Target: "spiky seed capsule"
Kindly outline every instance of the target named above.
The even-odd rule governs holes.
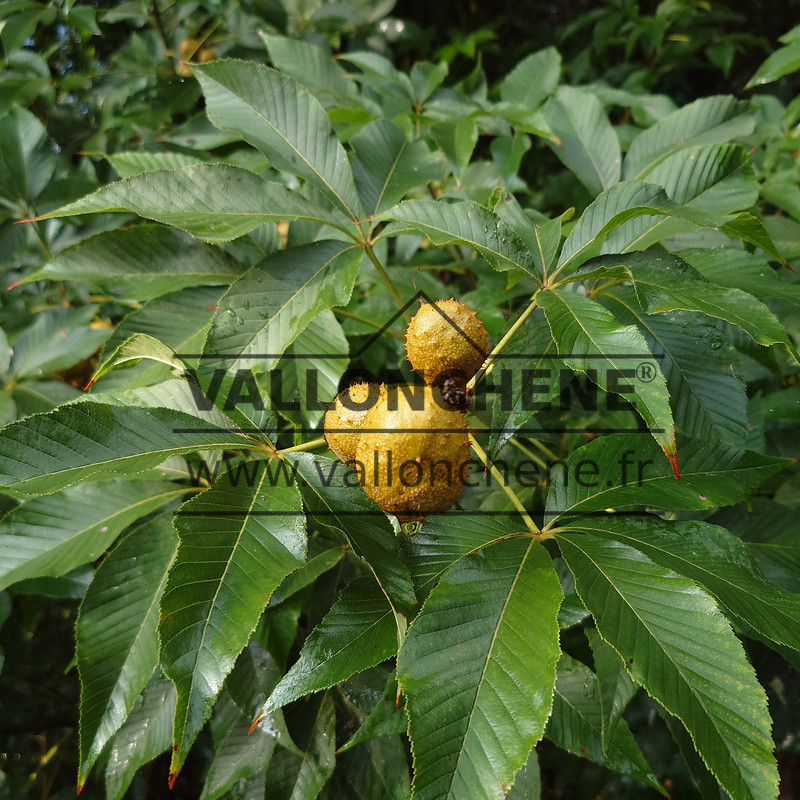
[[[344,462],[353,460],[356,456],[356,448],[359,435],[358,431],[363,428],[368,411],[378,403],[385,390],[383,385],[364,383],[358,383],[339,393],[326,413],[324,421],[325,439],[330,449]]]
[[[406,333],[406,346],[407,356],[415,371],[421,374],[429,385],[442,386],[445,379],[454,377],[464,384],[476,373],[486,358],[488,343],[487,333],[481,321],[473,311],[461,301],[450,299],[423,304],[408,325]]]
[[[469,445],[467,425],[462,415],[446,403],[438,389],[427,387],[390,387],[373,409],[368,412],[356,449],[356,461],[364,467],[363,484],[365,491],[383,510],[396,515],[401,522],[422,519],[429,514],[446,510],[460,496],[469,468]],[[411,398],[406,394],[414,388],[414,394]]]

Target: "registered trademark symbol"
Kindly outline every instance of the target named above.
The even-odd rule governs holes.
[[[642,362],[636,367],[636,375],[639,380],[646,383],[650,382],[656,377],[656,368],[652,363]]]

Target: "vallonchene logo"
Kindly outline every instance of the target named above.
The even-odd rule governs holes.
[[[585,460],[570,471],[566,462],[557,460],[489,458],[474,437],[481,435],[528,435],[613,432],[651,433],[640,421],[635,427],[579,427],[539,422],[536,416],[574,410],[618,412],[631,409],[622,398],[598,388],[598,369],[586,369],[586,380],[582,382],[568,366],[570,356],[547,353],[499,353],[492,359],[487,332],[475,313],[459,300],[432,300],[421,290],[354,354],[290,354],[296,370],[296,360],[349,360],[334,398],[319,397],[320,375],[317,366],[305,370],[305,395],[286,398],[281,367],[265,374],[256,368],[203,370],[201,354],[180,354],[201,359],[200,368],[185,373],[199,411],[219,406],[226,411],[241,410],[243,421],[265,413],[270,424],[254,428],[241,426],[242,433],[259,433],[273,439],[283,430],[269,413],[324,411],[324,441],[340,460],[313,459],[320,485],[360,486],[379,508],[406,523],[418,522],[428,515],[445,511],[468,490],[500,484],[526,489],[547,488],[556,473],[586,489],[599,485],[599,466]],[[307,483],[295,464],[285,460],[245,461],[222,457],[213,465],[186,462],[193,483],[213,483],[223,473],[232,483],[266,481],[267,485]],[[408,359],[418,377],[411,381],[399,369],[376,375],[361,367],[361,356],[418,300],[421,306],[408,324],[405,343]],[[602,356],[605,384],[621,395],[634,392],[633,381],[649,382],[657,372],[654,355],[644,360],[641,354]],[[634,460],[632,450],[619,463],[618,486],[643,479],[651,460]],[[486,426],[476,415],[491,409],[493,418],[515,410],[528,418],[524,424],[511,428]],[[315,426],[294,426],[295,433],[317,435],[323,431]],[[275,358],[270,354],[250,354],[255,361]],[[481,457],[471,457],[470,445]]]

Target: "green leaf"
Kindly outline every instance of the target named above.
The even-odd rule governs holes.
[[[353,149],[353,174],[366,215],[371,216],[382,212],[398,203],[410,190],[442,177],[444,165],[440,156],[431,152],[423,142],[410,142],[399,127],[383,119],[370,123],[351,139],[350,143]]]
[[[218,248],[196,242],[189,237],[175,230],[153,225],[138,225],[130,228],[105,231],[85,239],[60,251],[40,270],[25,278],[26,282],[43,279],[81,281],[116,298],[142,301],[191,286],[200,285],[227,285],[243,272],[244,267]]]
[[[322,310],[348,303],[363,254],[363,249],[335,240],[324,240],[274,253],[235,282],[221,300],[204,348],[205,358],[200,367],[206,372],[221,368],[232,374],[242,367],[256,372],[265,372],[271,370],[289,345]]]
[[[332,133],[330,123],[319,101],[311,94],[288,76],[258,64],[231,60],[221,60],[209,64],[193,66],[206,99],[206,107],[209,118],[217,127],[234,132],[264,153],[278,170],[289,172],[303,178],[322,192],[335,207],[353,220],[360,220],[363,215],[351,168],[344,149]]]
[[[565,468],[555,475],[547,497],[547,517],[600,512],[612,507],[649,506],[668,509],[703,510],[716,506],[733,505],[744,500],[769,477],[792,463],[791,459],[776,458],[752,452],[742,452],[741,448],[687,440],[678,443],[681,462],[681,478],[676,480],[670,465],[658,448],[648,437],[631,433],[603,436],[574,451],[569,457]],[[580,473],[579,464],[592,465],[597,469]]]
[[[28,494],[49,494],[74,483],[123,473],[128,474],[157,466],[171,456],[185,454],[203,449],[242,449],[248,446],[249,440],[237,433],[223,430],[191,414],[162,408],[119,407],[95,402],[82,402],[61,407],[47,414],[37,414],[6,426],[0,439],[0,487]]]
[[[800,304],[800,286],[780,279],[781,274],[772,269],[764,257],[742,250],[730,248],[718,248],[712,249],[692,248],[675,253],[697,270],[710,281],[721,286],[739,289],[763,300],[770,297],[787,300],[795,304]]]
[[[287,349],[286,357],[279,362],[275,371],[280,373],[283,398],[298,398],[300,409],[281,409],[282,414],[292,421],[300,422],[305,421],[315,427],[320,425],[327,410],[327,404],[335,398],[338,393],[339,382],[348,367],[349,344],[340,324],[331,310],[324,310],[307,325]]]
[[[603,390],[626,395],[650,428],[654,437],[672,462],[676,459],[674,426],[665,379],[643,336],[635,326],[621,326],[609,311],[590,298],[567,291],[540,291],[537,296],[537,301],[544,311],[551,329],[558,354],[571,357],[566,361],[572,370],[583,373],[593,369],[592,378]],[[635,372],[638,364],[643,362],[650,365],[653,377],[650,381],[637,380]]]
[[[556,358],[556,345],[546,320],[540,317],[531,317],[498,355],[491,377],[496,387],[499,382],[500,392],[496,395],[492,410],[491,431],[487,450],[493,458],[521,427],[539,410],[545,407],[561,390],[560,376],[565,368],[564,363]]]
[[[424,599],[447,570],[463,557],[486,546],[497,540],[510,534],[523,532],[524,524],[515,517],[487,517],[482,515],[450,511],[443,514],[434,514],[425,519],[419,532],[413,537],[404,537],[400,544],[403,561],[407,565],[420,599]]]
[[[333,796],[340,798],[369,798],[369,800],[407,800],[410,796],[410,783],[406,753],[403,741],[397,734],[368,740],[359,747],[342,753],[341,749],[337,751],[337,768],[332,777],[331,786]]]
[[[181,152],[152,152],[130,151],[119,151],[112,154],[106,154],[105,157],[122,179],[129,178],[142,173],[159,170],[171,170],[202,163],[209,160],[199,153],[188,154]]]
[[[419,800],[448,797],[503,798],[511,787],[516,772],[524,765],[532,748],[543,733],[550,708],[559,651],[557,613],[563,595],[550,558],[542,546],[530,539],[513,539],[496,543],[461,560],[442,578],[411,625],[398,657],[398,679],[406,696],[414,766],[413,796]]]
[[[175,690],[173,684],[157,669],[141,695],[136,701],[130,714],[112,741],[106,772],[106,789],[108,800],[121,800],[139,768],[170,748],[175,707]]]
[[[702,212],[714,217],[714,225],[722,228],[727,215],[753,206],[758,197],[758,186],[750,154],[740,145],[727,144],[721,145],[712,144],[679,151],[661,162],[647,175],[648,182],[663,187],[669,199],[693,211]],[[640,216],[619,227],[606,238],[601,253],[622,253],[634,250],[644,250],[652,244],[669,237],[696,229],[690,216],[679,217],[674,214],[669,216]],[[699,224],[709,224],[698,220]]]
[[[713,520],[741,537],[758,559],[761,569],[772,583],[796,592],[800,586],[800,542],[796,534],[796,509],[776,502],[765,497],[754,497],[751,509],[737,508],[727,509],[715,515]]]
[[[297,219],[311,220],[352,233],[347,218],[323,208],[281,184],[265,180],[244,169],[220,164],[198,164],[174,170],[148,172],[102,187],[92,194],[66,205],[39,218],[44,219],[110,211],[126,211],[185,231],[195,237],[211,243],[225,242],[242,236],[266,223]]]
[[[625,222],[648,214],[673,215],[697,224],[715,225],[719,222],[702,213],[685,208],[675,203],[668,198],[663,188],[653,184],[630,181],[617,184],[601,194],[588,206],[565,240],[558,262],[559,272],[573,270],[582,263],[600,252],[606,236]]]
[[[371,576],[352,580],[324,618],[313,630],[305,642],[299,658],[278,684],[259,713],[259,718],[306,695],[332,686],[393,656],[397,650],[397,634],[394,616],[391,608],[377,583]]]
[[[626,180],[643,178],[658,165],[680,150],[701,145],[726,143],[732,139],[746,136],[753,132],[755,119],[748,103],[737,101],[733,96],[719,95],[699,99],[675,111],[638,135],[634,140],[625,159],[623,173]]]
[[[161,602],[159,629],[162,669],[175,684],[178,696],[173,737],[172,776],[180,770],[190,747],[208,717],[224,680],[245,645],[273,591],[287,574],[304,563],[306,552],[305,525],[299,493],[267,469],[269,462],[253,462],[255,480],[233,480],[227,476],[217,480],[214,486],[182,506],[175,520],[180,542]]]
[[[694,313],[679,312],[668,317],[643,313],[631,288],[619,286],[603,291],[599,299],[621,322],[637,324],[642,331],[654,356],[663,356],[659,362],[666,380],[677,431],[691,438],[736,446],[745,446],[748,435],[747,397],[744,384],[738,376],[739,363],[736,353],[731,351],[729,339],[717,324]]]
[[[92,382],[96,381],[104,375],[117,368],[123,368],[133,366],[144,360],[153,361],[166,365],[172,370],[182,372],[184,368],[183,364],[175,355],[172,349],[162,342],[146,334],[138,333],[128,338],[104,359],[93,375]]]
[[[484,207],[470,200],[447,202],[428,200],[408,200],[383,213],[380,218],[395,220],[396,224],[387,229],[393,235],[408,232],[419,232],[426,236],[436,245],[460,244],[474,249],[497,271],[519,270],[534,278],[539,277],[539,272],[527,247],[510,226],[495,214]]]
[[[529,110],[537,108],[545,98],[553,92],[558,83],[561,65],[561,56],[554,47],[549,47],[525,57],[503,80],[500,85],[500,94],[503,101],[520,105]]]
[[[778,773],[774,759],[766,697],[738,641],[711,598],[688,579],[655,564],[631,547],[582,534],[564,534],[557,537],[561,552],[576,577],[577,591],[595,618],[599,634],[614,647],[626,663],[629,673],[651,696],[685,724],[701,756],[733,800],[758,800],[778,794]]]
[[[616,651],[611,647],[592,629],[587,629],[587,635],[593,655],[601,713],[601,733],[603,754],[607,755],[613,739],[621,724],[625,725],[623,714],[628,704],[638,690],[638,688],[626,671],[623,663]]]
[[[280,747],[274,752],[267,769],[266,784],[269,788],[269,800],[315,800],[332,774],[335,766],[335,707],[329,692],[322,696],[314,717],[307,722],[312,725],[308,743],[304,745],[302,755]]]
[[[800,70],[800,41],[795,41],[790,42],[785,46],[772,53],[759,67],[744,88],[748,89],[775,81],[784,76]]]
[[[697,311],[711,317],[722,319],[739,327],[761,345],[784,344],[791,353],[794,349],[782,324],[765,304],[741,290],[718,287],[675,254],[650,251],[597,257],[583,266],[581,273],[587,279],[631,280],[644,312],[653,313],[681,310]]]
[[[177,545],[170,514],[162,514],[135,529],[113,550],[96,571],[82,602],[76,624],[76,655],[81,684],[79,739],[80,750],[78,784],[82,785],[107,742],[123,723],[158,663],[158,647],[157,628],[159,601],[166,579],[167,570]]]
[[[220,287],[192,287],[150,300],[124,318],[107,341],[103,352],[104,356],[113,352],[133,336],[146,335],[163,343],[181,356],[181,360],[192,365],[196,364],[195,356],[200,353],[213,317],[224,289]],[[102,390],[131,389],[151,385],[162,379],[168,379],[172,374],[172,368],[159,362],[145,361],[122,372],[112,372],[103,377]]]
[[[94,318],[96,306],[84,306],[80,308],[56,308],[38,315],[34,323],[16,337],[8,375],[15,378],[37,377],[70,367],[93,354],[111,334],[111,328],[94,329],[88,323]]]
[[[561,85],[554,97],[550,98],[544,108],[545,119],[560,143],[550,145],[554,153],[594,196],[620,181],[621,157],[619,140],[604,111],[602,104],[594,95],[584,90]]]
[[[265,767],[268,763],[276,746],[276,734],[266,725],[260,725],[249,731],[249,718],[242,713],[215,749],[213,758],[211,759],[200,796],[200,800],[215,800],[223,795],[239,781],[248,778]]]
[[[344,104],[348,105],[358,98],[359,91],[358,85],[334,59],[329,51],[309,42],[259,31],[259,35],[266,45],[270,59],[275,68],[290,76],[304,86],[325,105],[332,106]]]
[[[546,730],[546,736],[556,745],[569,752],[641,781],[665,794],[642,754],[625,721],[621,720],[605,747],[602,735],[603,714],[601,691],[596,677],[588,667],[566,655],[562,655],[559,663],[553,703],[553,711]]]
[[[399,556],[396,536],[392,525],[384,513],[365,494],[356,481],[357,475],[339,461],[321,456],[302,453],[288,455],[306,485],[300,484],[306,506],[310,514],[316,516],[320,523],[340,531],[347,539],[356,554],[366,562],[393,608],[405,613],[417,604],[408,569]]]
[[[406,712],[402,696],[399,692],[396,679],[393,675],[387,682],[383,696],[360,724],[356,732],[337,750],[337,754],[344,753],[361,743],[373,740],[380,737],[394,736],[406,733],[408,726]],[[408,775],[406,765],[406,776]]]
[[[505,800],[541,800],[541,778],[537,751],[534,747],[530,753],[527,761],[523,767],[518,771],[515,777],[513,786],[507,795]]]
[[[529,250],[537,270],[543,273],[549,270],[556,258],[561,241],[563,221],[569,218],[573,212],[569,210],[559,217],[534,222],[522,208],[517,200],[512,194],[503,192],[492,210],[510,225]]]
[[[0,196],[12,201],[31,200],[36,197],[48,183],[56,166],[56,161],[47,131],[34,114],[21,107],[13,107],[0,118]]]
[[[671,569],[701,584],[732,614],[744,620],[763,635],[775,642],[800,650],[800,595],[778,588],[765,579],[757,565],[755,557],[745,543],[722,527],[699,521],[666,522],[654,517],[626,517],[616,516],[612,519],[594,518],[566,525],[572,530],[585,531],[606,539],[613,539],[636,549],[661,566]]]
[[[47,576],[60,576],[81,565],[96,560],[114,541],[127,526],[187,492],[188,488],[166,481],[126,479],[78,485],[48,497],[32,499],[9,512],[0,522],[0,589],[24,579]]]

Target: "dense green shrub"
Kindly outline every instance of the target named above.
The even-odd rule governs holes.
[[[608,2],[556,29],[568,59],[547,45],[488,77],[477,55],[491,35],[408,36],[424,29],[387,3],[44,4],[6,2],[0,108],[0,243],[5,291],[0,300],[0,699],[4,721],[0,797],[70,797],[122,798],[174,796],[244,798],[415,798],[692,797],[773,798],[796,770],[800,607],[797,530],[800,301],[800,196],[798,168],[800,27],[789,31],[748,82],[747,97],[718,94],[691,99],[670,82],[698,67],[734,76],[737,57],[761,60],[761,44],[746,27],[718,37],[734,13],[666,2],[647,15],[637,4]],[[471,382],[472,483],[451,510],[403,527],[375,506],[320,439],[326,402],[356,379],[414,383],[403,344],[405,321],[422,300],[453,296],[479,312],[494,348]]]

